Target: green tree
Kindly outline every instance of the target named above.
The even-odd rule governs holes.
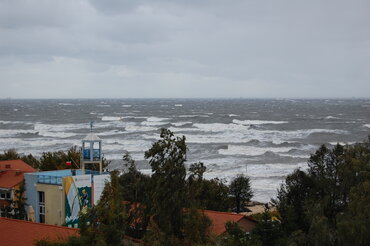
[[[244,209],[245,203],[250,201],[253,195],[253,193],[251,189],[250,182],[249,178],[243,175],[244,174],[239,174],[232,180],[229,187],[230,187],[230,195],[234,202],[235,208],[236,206],[236,211],[237,213],[241,212],[242,209]]]
[[[81,241],[83,245],[109,245],[116,246],[123,245],[123,238],[125,229],[126,221],[125,207],[122,201],[122,191],[118,181],[118,173],[114,170],[111,174],[111,181],[105,185],[102,196],[97,205],[89,209],[87,213],[80,216],[80,227]]]
[[[212,223],[211,221],[202,211],[193,207],[189,209],[184,213],[184,229],[185,245],[205,244],[211,241],[210,232],[210,227]]]
[[[182,210],[184,205],[186,192],[185,181],[186,172],[185,165],[187,148],[185,142],[185,137],[175,137],[173,133],[167,129],[162,129],[159,140],[153,144],[151,148],[145,153],[145,158],[148,159],[153,171],[152,178],[153,182],[152,207],[152,213],[154,221],[157,224],[161,231],[168,235],[175,235],[178,239],[182,237],[183,229],[183,223]]]

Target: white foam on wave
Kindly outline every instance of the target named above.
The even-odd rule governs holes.
[[[267,152],[282,153],[287,152],[293,149],[292,147],[259,147],[253,146],[233,145],[228,145],[228,149],[220,149],[218,150],[219,154],[226,155],[241,155],[256,156],[261,155]]]
[[[122,107],[127,108],[129,108],[133,106],[131,105],[125,104],[127,105],[122,105]]]
[[[152,117],[148,117],[146,121],[141,122],[141,125],[148,126],[160,126],[165,125],[170,123],[168,122],[163,122],[166,120],[170,120],[170,118],[166,118]]]
[[[364,124],[364,127],[370,128],[370,124]]]
[[[303,163],[291,164],[277,163],[275,164],[247,164],[236,166],[230,169],[230,165],[226,165],[226,168],[221,168],[210,170],[208,168],[204,175],[204,177],[208,179],[217,178],[223,179],[229,182],[235,177],[239,174],[244,174],[250,177],[251,181],[251,187],[254,193],[254,198],[261,202],[268,202],[272,198],[277,196],[277,190],[281,184],[284,180],[286,176],[293,172],[296,169],[307,170],[307,164]]]
[[[38,132],[34,130],[15,129],[0,129],[0,137],[10,137],[20,134],[37,134]]]
[[[158,122],[163,121],[170,120],[170,118],[166,118],[154,117],[148,117],[147,120],[149,122]]]
[[[32,125],[34,124],[30,122],[16,121],[8,121],[0,120],[0,124],[21,124],[28,125]]]
[[[239,120],[235,119],[234,118],[233,123],[243,125],[254,125],[271,124],[282,124],[289,123],[286,121],[275,121],[259,120]]]
[[[111,107],[111,105],[103,104],[101,105],[95,105],[98,107]]]
[[[193,114],[195,115],[180,115],[177,117],[182,118],[191,118],[202,117],[207,118],[211,116],[207,115],[197,115]]]
[[[173,106],[178,107],[182,107],[184,105],[180,104],[176,104]]]
[[[332,116],[326,116],[325,119],[340,119],[338,117]]]
[[[246,143],[252,140],[257,140],[261,141],[270,142],[273,140],[280,143],[284,142],[295,141],[298,139],[307,138],[310,134],[317,133],[327,133],[344,134],[348,134],[348,131],[335,129],[305,129],[290,131],[266,130],[251,129],[247,126],[235,124],[224,124],[220,123],[202,124],[198,123],[192,125],[197,128],[187,130],[196,132],[201,131],[206,133],[200,134],[186,134],[188,143]],[[179,130],[181,133],[181,128]]]
[[[155,131],[159,128],[156,127],[148,126],[132,125],[129,125],[125,127],[125,130],[128,132],[134,133],[135,132],[140,132]]]
[[[153,122],[145,121],[140,123],[142,124],[140,125],[149,126],[162,126],[170,123],[168,122]]]
[[[123,119],[123,117],[113,116],[103,116],[102,119],[102,121],[119,121]]]
[[[74,104],[70,103],[58,103],[58,105],[65,106],[74,106]]]
[[[37,131],[47,131],[60,132],[73,130],[87,128],[88,126],[88,124],[79,123],[63,124],[51,124],[35,123],[34,125],[34,129]]]
[[[124,139],[126,140],[118,139],[108,139],[103,141],[106,143],[103,148],[109,151],[113,151],[122,150],[122,156],[124,152],[124,151],[133,152],[140,152],[142,153],[146,151],[151,147],[151,143],[150,141],[142,140]]]
[[[238,117],[240,115],[233,114],[229,114],[229,117]]]
[[[52,132],[44,131],[40,131],[39,134],[41,136],[49,137],[62,138],[67,138],[72,137],[78,135],[74,133],[62,132]]]
[[[192,122],[188,121],[184,121],[186,122],[175,122],[170,124],[173,125],[177,127],[183,126],[188,124],[192,124]]]

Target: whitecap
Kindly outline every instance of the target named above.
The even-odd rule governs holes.
[[[259,147],[253,146],[233,145],[228,145],[228,149],[220,149],[218,150],[219,154],[226,155],[241,155],[256,156],[261,155],[269,151],[271,152],[278,153],[287,152],[293,149],[292,147]]]
[[[325,117],[325,119],[340,119],[337,117],[332,116],[329,116]]]
[[[238,117],[240,115],[233,114],[229,114],[229,117]]]
[[[176,122],[170,123],[173,125],[177,127],[183,126],[188,124],[192,124],[192,122],[188,121],[184,122]]]
[[[173,106],[178,107],[182,107],[184,105],[180,104],[176,104]]]
[[[168,120],[170,120],[170,118],[166,118],[152,117],[148,117],[147,120],[149,122],[158,122]]]
[[[127,108],[129,108],[133,106],[131,105],[122,105],[122,107]]]
[[[122,119],[123,119],[123,117],[111,116],[103,116],[102,119],[102,121],[118,121]]]
[[[364,127],[370,128],[370,124],[364,124]]]
[[[233,123],[243,125],[254,125],[271,124],[282,124],[289,123],[286,121],[276,121],[260,120],[239,120],[235,119],[234,118]]]

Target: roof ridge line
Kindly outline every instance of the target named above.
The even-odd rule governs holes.
[[[79,231],[79,229],[78,228],[74,228],[62,226],[48,224],[35,222],[28,221],[17,219],[8,218],[4,217],[0,217],[0,220],[5,220],[21,222],[25,223],[41,225],[42,226],[54,227],[58,228],[71,230],[76,231],[76,230]]]

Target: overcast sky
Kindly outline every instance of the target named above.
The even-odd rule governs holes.
[[[323,0],[290,0],[152,0],[148,1],[134,0],[0,0],[0,98],[82,98],[203,97],[276,97],[280,98],[321,97],[370,97],[370,0],[329,1]]]

